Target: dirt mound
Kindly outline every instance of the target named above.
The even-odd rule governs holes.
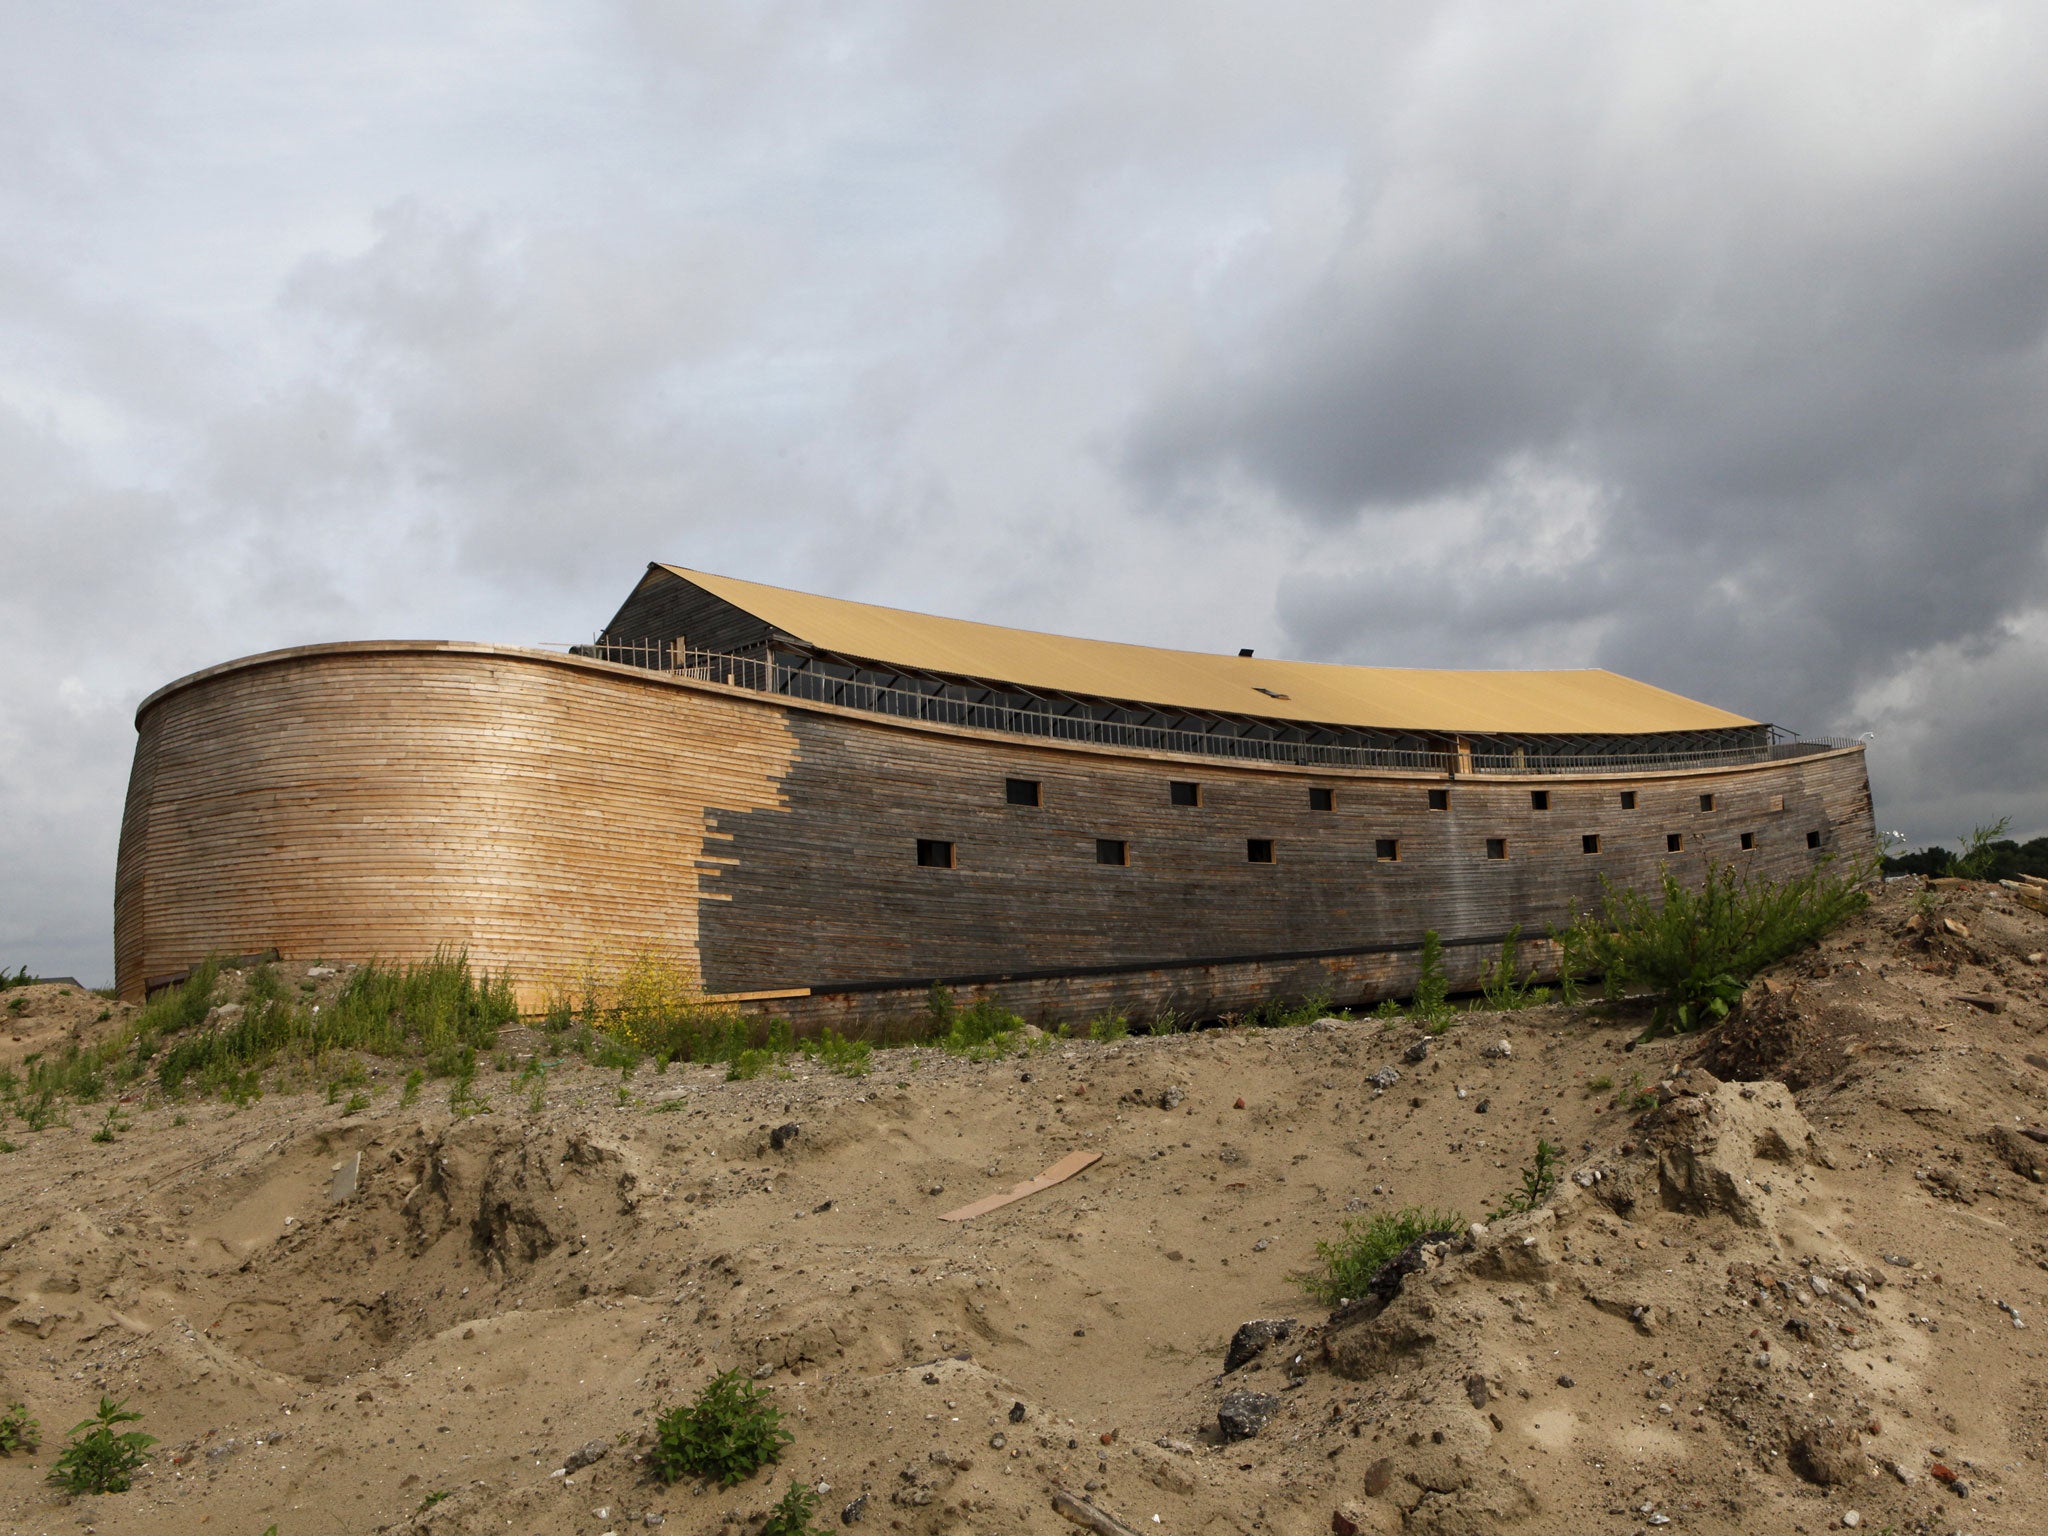
[[[0,1394],[42,1419],[43,1450],[0,1460],[0,1529],[414,1531],[752,1531],[792,1477],[823,1488],[820,1522],[860,1532],[1072,1531],[1053,1503],[1063,1492],[1135,1528],[1171,1532],[1817,1531],[1828,1528],[1995,1532],[2043,1528],[2048,1381],[2034,1341],[2048,1308],[2047,1134],[2048,921],[1992,887],[1893,888],[1857,923],[1768,977],[1717,1038],[1633,1045],[1634,1025],[1563,1007],[1464,1019],[1420,1053],[1415,1025],[1353,1021],[1096,1044],[1050,1041],[995,1063],[889,1049],[858,1079],[801,1060],[749,1083],[705,1067],[603,1071],[570,1058],[520,1078],[539,1036],[517,1036],[455,1104],[444,1082],[407,1099],[389,1069],[363,1086],[367,1109],[300,1092],[232,1104],[130,1102],[107,1142],[96,1105],[36,1132],[11,1124],[0,1179]],[[796,1435],[780,1466],[732,1489],[652,1482],[644,1460],[656,1414],[728,1368],[758,1381]],[[1464,1213],[1367,1298],[1334,1311],[1310,1305],[1295,1280],[1351,1221],[1410,1205]],[[131,1403],[163,1443],[131,1493],[69,1503],[43,1481],[56,1445],[104,1392]],[[966,1223],[938,1218],[1084,1149],[1104,1158],[1071,1180]],[[1543,1139],[1560,1150],[1556,1190],[1532,1213],[1496,1217]]]

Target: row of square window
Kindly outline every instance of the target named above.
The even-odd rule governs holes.
[[[1042,782],[1037,780],[1010,778],[1006,781],[1006,799],[1009,804],[1034,807],[1042,806]],[[1202,785],[1195,781],[1169,781],[1169,803],[1176,806],[1199,807],[1202,803]],[[1312,785],[1308,790],[1310,811],[1334,811],[1334,789]],[[1449,810],[1449,789],[1429,789],[1427,793],[1429,810]],[[1530,794],[1532,810],[1545,811],[1551,809],[1551,790],[1531,790]],[[1638,791],[1618,791],[1620,808],[1633,811],[1638,805]],[[1698,795],[1699,811],[1710,812],[1716,810],[1716,797],[1712,792]],[[1783,810],[1782,797],[1774,797],[1771,810]]]
[[[919,866],[952,868],[955,864],[954,845],[949,840],[917,839],[917,862]],[[1103,865],[1126,866],[1130,863],[1128,840],[1096,839],[1096,862]],[[1247,862],[1270,864],[1276,862],[1273,839],[1247,839]],[[1381,862],[1400,862],[1400,840],[1384,838],[1375,840],[1375,858]],[[1505,838],[1486,839],[1486,858],[1505,860],[1508,856],[1508,844]],[[1602,850],[1601,834],[1583,834],[1581,841],[1584,854],[1599,854]],[[1686,841],[1683,833],[1669,833],[1666,837],[1666,852],[1682,852]],[[1756,833],[1740,833],[1740,848],[1748,852],[1756,847]],[[1823,841],[1819,830],[1806,833],[1806,847],[1817,850]]]

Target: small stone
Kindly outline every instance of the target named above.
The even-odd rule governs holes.
[[[1218,1409],[1219,1428],[1226,1441],[1236,1441],[1256,1436],[1270,1420],[1281,1404],[1278,1397],[1239,1389],[1226,1394]]]
[[[1942,1462],[1936,1461],[1929,1468],[1930,1475],[1939,1481],[1948,1484],[1956,1483],[1958,1475],[1950,1468]]]
[[[1382,1068],[1370,1075],[1368,1081],[1377,1088],[1383,1090],[1390,1088],[1400,1080],[1400,1074],[1397,1069],[1389,1066]]]
[[[1504,1060],[1511,1058],[1513,1053],[1511,1042],[1507,1038],[1502,1038],[1483,1048],[1481,1054],[1484,1058]]]
[[[1007,1435],[999,1431],[991,1435],[988,1443],[991,1449],[1000,1451],[1007,1447]]]
[[[1014,1401],[1008,1413],[1009,1422],[1015,1424],[1024,1422],[1028,1411],[1022,1401]]]
[[[1390,1457],[1381,1457],[1372,1463],[1364,1473],[1363,1490],[1369,1496],[1376,1497],[1384,1493],[1392,1484],[1394,1475],[1394,1463]]]
[[[1332,1512],[1331,1523],[1332,1536],[1357,1536],[1359,1529],[1358,1525],[1340,1510]]]
[[[1491,1399],[1490,1389],[1483,1374],[1475,1372],[1466,1377],[1464,1385],[1469,1400],[1474,1408],[1484,1408]]]
[[[1179,1262],[1183,1261],[1184,1257],[1183,1253],[1177,1249],[1167,1250],[1164,1255],[1165,1259],[1171,1262]]]
[[[1556,1379],[1558,1387],[1569,1388],[1575,1387],[1576,1383],[1574,1378],[1568,1374],[1561,1374]]]
[[[849,1501],[842,1509],[840,1515],[842,1524],[850,1526],[862,1522],[865,1517],[868,1500],[868,1495],[864,1493]]]
[[[935,1183],[928,1187],[928,1195],[935,1197],[943,1194],[945,1186],[940,1183]]]
[[[1474,1106],[1474,1112],[1478,1114],[1485,1114],[1489,1112],[1490,1108],[1490,1098],[1483,1098]]]
[[[1171,1110],[1179,1106],[1184,1100],[1186,1096],[1184,1089],[1178,1086],[1169,1086],[1159,1095],[1158,1104],[1162,1110]]]
[[[1411,1044],[1403,1053],[1403,1060],[1412,1063],[1419,1063],[1425,1060],[1429,1052],[1431,1042],[1428,1037],[1424,1037]]]
[[[1235,1099],[1233,1107],[1238,1110],[1242,1110],[1246,1108],[1246,1101],[1241,1096]]]
[[[770,1145],[775,1150],[782,1150],[796,1140],[800,1134],[800,1125],[795,1122],[789,1122],[772,1129],[770,1136]]]
[[[1273,1343],[1286,1340],[1298,1324],[1295,1318],[1278,1319],[1255,1319],[1242,1324],[1234,1333],[1227,1349],[1223,1368],[1224,1374],[1232,1373],[1249,1363]]]
[[[594,1439],[568,1454],[563,1463],[563,1472],[571,1474],[602,1459],[609,1453],[610,1445],[606,1440]]]
[[[1853,1529],[1861,1525],[1861,1516],[1857,1510],[1852,1509],[1845,1512],[1841,1518],[1841,1523],[1844,1527]]]

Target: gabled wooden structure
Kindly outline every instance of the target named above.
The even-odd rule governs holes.
[[[1869,793],[1860,745],[1776,740],[1770,727],[1608,672],[1441,672],[1343,667],[1082,641],[848,603],[657,564],[593,643],[570,654],[451,642],[366,642],[298,648],[230,662],[172,683],[143,702],[116,886],[118,984],[128,996],[212,953],[277,949],[290,958],[410,958],[453,944],[539,990],[599,957],[654,948],[683,958],[712,993],[748,999],[811,1025],[914,1012],[931,982],[989,992],[1034,1017],[1083,1018],[1104,1008],[1229,1012],[1281,991],[1359,1004],[1407,987],[1423,929],[1442,935],[1456,976],[1471,977],[1512,927],[1539,934],[1595,894],[1602,873],[1626,885],[1724,860],[1781,876],[1872,845]]]

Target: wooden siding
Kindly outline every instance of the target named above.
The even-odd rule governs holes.
[[[529,984],[577,974],[587,956],[658,947],[686,959],[715,993],[808,991],[806,999],[763,1004],[812,1022],[899,1012],[927,981],[1034,974],[991,987],[1025,1012],[1166,1003],[1196,1011],[1243,1006],[1266,990],[1327,990],[1349,1003],[1405,989],[1422,930],[1435,927],[1455,949],[1454,976],[1517,924],[1537,935],[1597,894],[1599,874],[1630,884],[1728,859],[1774,877],[1802,872],[1824,853],[1867,853],[1873,829],[1861,750],[1837,751],[1742,769],[1594,778],[1467,778],[1246,766],[1176,755],[1075,748],[802,705],[578,659],[481,647],[388,644],[314,648],[214,669],[145,702],[117,879],[117,974],[125,995],[210,953],[277,949],[294,959],[418,958],[453,943]],[[953,868],[919,867],[918,838],[952,842]],[[1007,778],[1039,780],[1040,806],[1009,804]],[[1098,838],[1127,841],[1128,866],[1097,863]],[[1169,780],[1201,782],[1200,806],[1171,805]],[[1251,838],[1273,841],[1273,864],[1247,860]],[[1309,788],[1330,788],[1335,809],[1311,810]],[[1449,809],[1428,810],[1430,789],[1449,789]],[[1502,838],[1509,857],[1488,859],[1486,840]]]

